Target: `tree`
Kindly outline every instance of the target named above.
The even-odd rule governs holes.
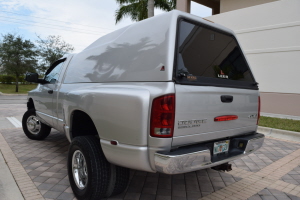
[[[28,71],[35,71],[35,67],[37,66],[37,51],[35,45],[29,40],[24,40],[21,36],[17,36],[9,33],[5,35],[2,35],[3,39],[0,44],[0,62],[2,66],[1,72],[6,73],[10,75],[14,75],[16,79],[16,92],[18,92],[19,77],[24,74]]]
[[[120,7],[117,11],[116,9],[115,17],[116,19],[116,24],[121,21],[124,17],[130,17],[132,21],[140,21],[154,15],[154,8],[158,8],[165,11],[170,11],[176,8],[176,0],[116,0]]]
[[[74,47],[70,44],[69,44],[62,40],[61,36],[49,35],[46,39],[42,39],[40,36],[36,36],[39,38],[36,42],[38,43],[38,47],[39,51],[40,61],[38,69],[41,73],[43,73],[48,69],[51,64],[60,58],[64,55],[73,51]]]

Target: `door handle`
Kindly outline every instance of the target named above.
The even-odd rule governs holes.
[[[221,97],[221,101],[224,103],[231,103],[233,100],[233,96],[229,95],[222,95]]]
[[[49,95],[50,94],[53,94],[53,90],[48,90]]]

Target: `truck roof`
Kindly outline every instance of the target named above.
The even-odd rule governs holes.
[[[101,37],[91,44],[86,48],[83,51],[103,45],[107,43],[111,43],[119,37],[124,34],[124,36],[129,35],[136,35],[138,31],[139,31],[145,26],[153,27],[158,25],[156,21],[160,21],[163,25],[163,22],[168,21],[170,23],[166,25],[168,26],[160,27],[162,26],[159,27],[161,31],[161,32],[165,32],[166,30],[171,28],[172,26],[176,25],[177,21],[178,18],[183,17],[191,19],[216,28],[231,33],[233,33],[233,31],[221,25],[215,23],[209,20],[184,12],[178,10],[174,10],[172,11],[160,14],[154,17],[156,19],[150,18],[146,19],[127,26],[107,34],[106,35]],[[156,37],[152,35],[151,35],[150,37]]]

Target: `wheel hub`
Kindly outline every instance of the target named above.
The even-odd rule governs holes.
[[[80,150],[76,150],[73,154],[72,161],[72,167],[73,177],[76,184],[79,189],[83,189],[87,186],[88,178],[88,173],[87,166],[85,158],[83,154]]]
[[[32,115],[33,116],[28,117],[27,121],[26,125],[27,123],[27,128],[29,132],[33,134],[37,134],[39,133],[41,128],[41,124],[39,120],[38,120],[36,116]]]

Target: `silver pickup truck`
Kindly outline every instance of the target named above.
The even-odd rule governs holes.
[[[154,173],[177,174],[208,168],[219,170],[230,170],[228,162],[254,152],[263,145],[264,135],[257,133],[257,126],[260,114],[260,99],[258,87],[247,61],[233,31],[219,25],[180,11],[173,11],[134,24],[111,33],[99,39],[78,54],[69,55],[55,62],[46,73],[44,79],[38,79],[37,73],[27,73],[26,80],[39,83],[36,89],[29,92],[27,105],[28,109],[23,118],[23,130],[30,139],[40,140],[45,139],[53,128],[65,134],[70,142],[68,157],[68,173],[71,186],[77,199],[97,199],[121,193],[127,186],[129,178],[129,169],[141,170]]]

